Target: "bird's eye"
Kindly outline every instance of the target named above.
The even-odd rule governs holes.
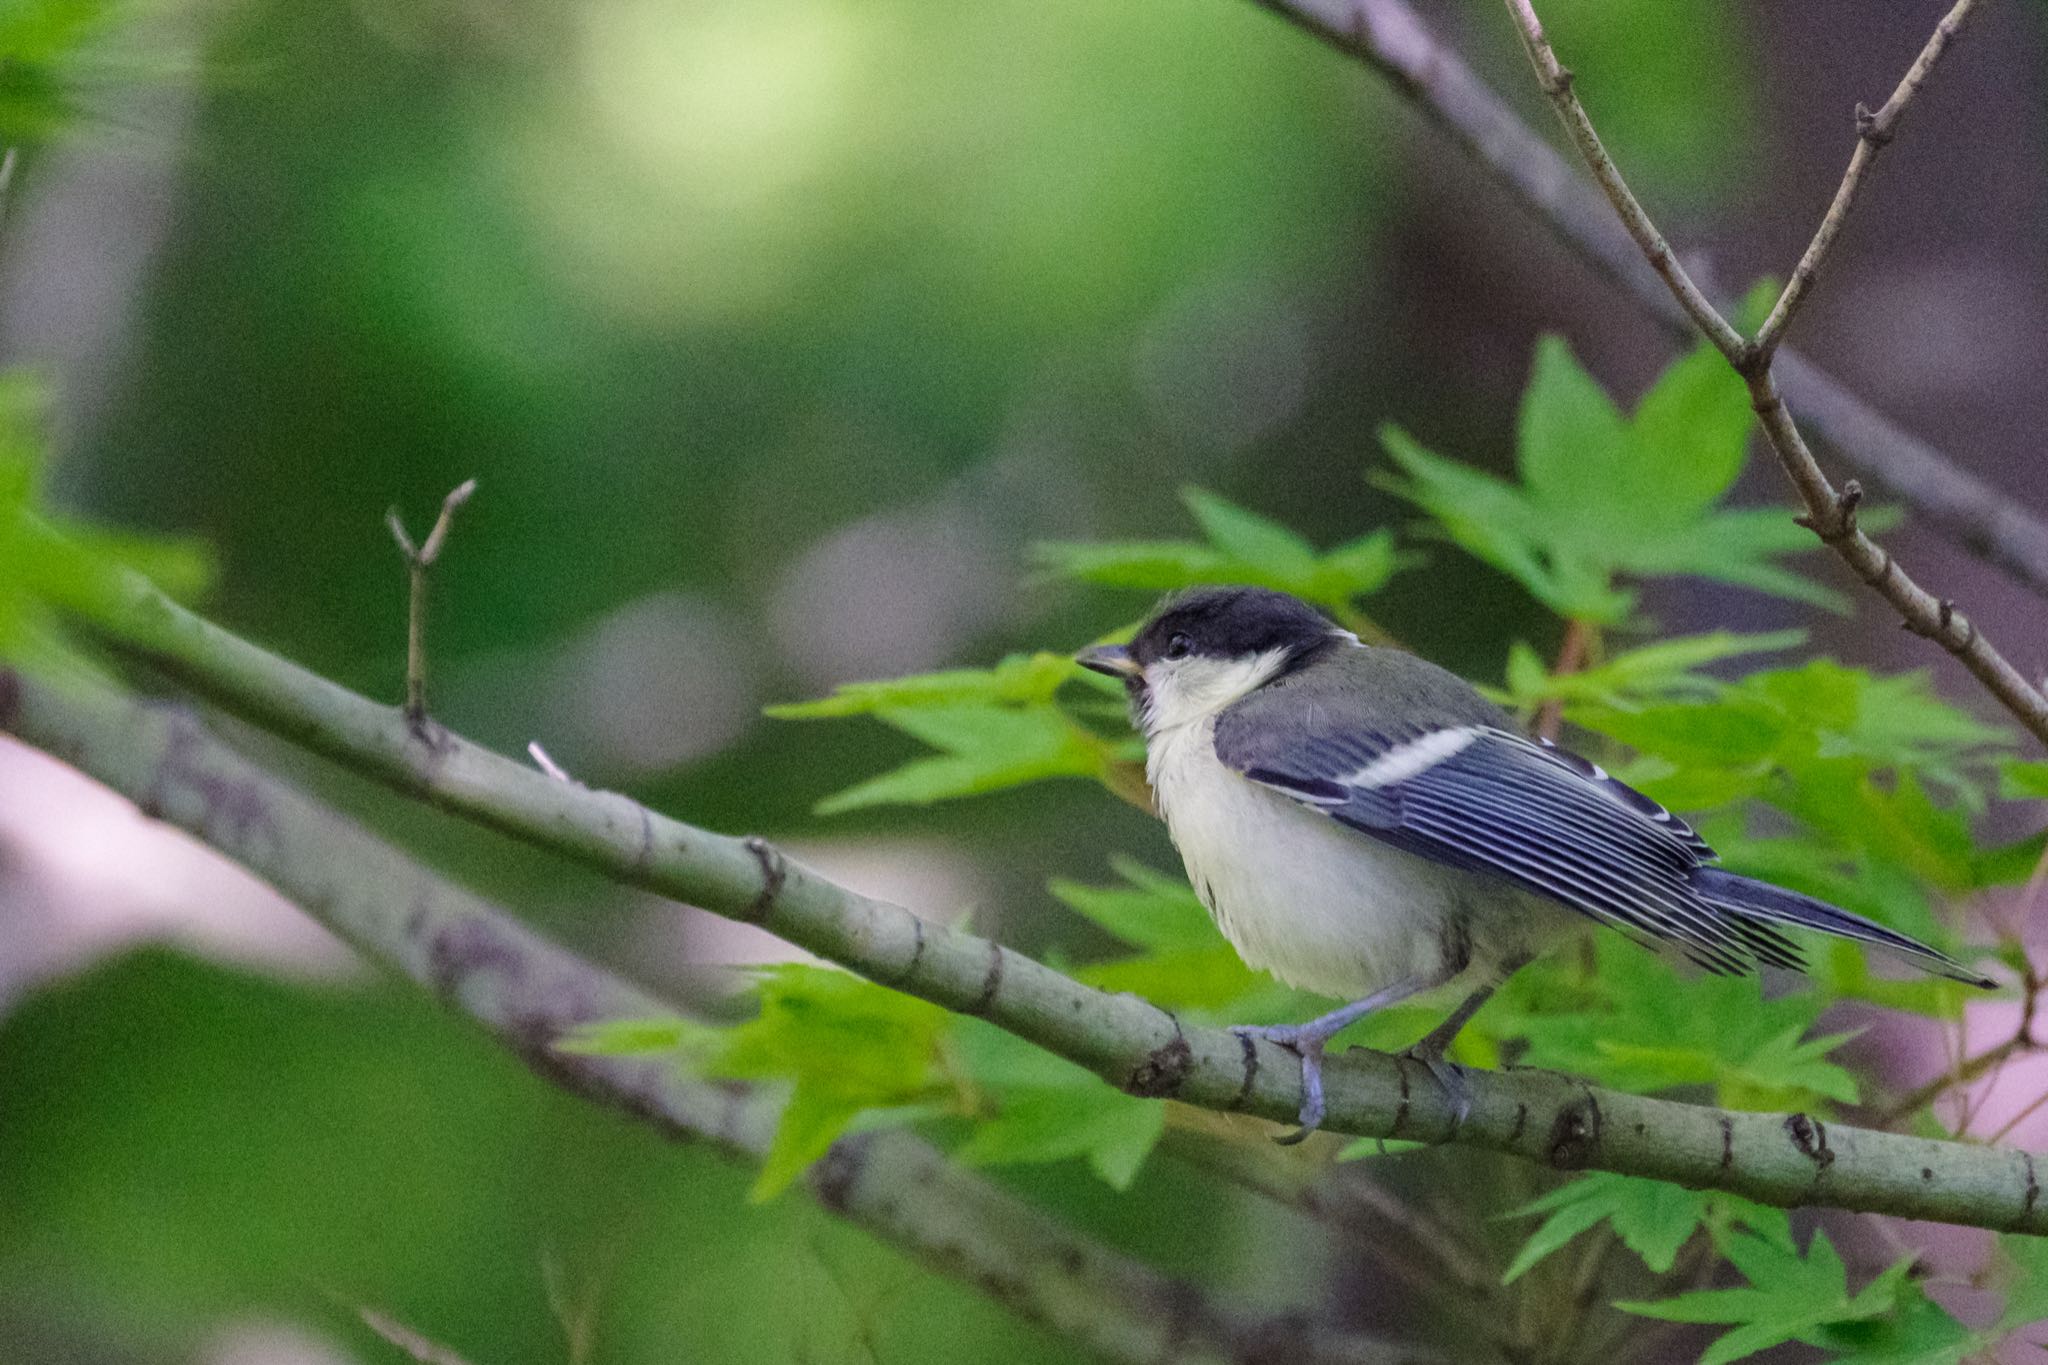
[[[1163,656],[1171,661],[1185,658],[1193,651],[1193,643],[1189,636],[1183,633],[1175,633],[1170,638]]]

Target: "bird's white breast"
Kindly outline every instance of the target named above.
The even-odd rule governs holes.
[[[1214,715],[1152,734],[1146,764],[1156,800],[1195,889],[1244,961],[1300,988],[1353,999],[1410,976],[1441,979],[1448,955],[1467,942],[1482,961],[1521,951],[1523,926],[1513,912],[1527,899],[1505,884],[1492,883],[1391,847],[1238,774],[1214,754]]]

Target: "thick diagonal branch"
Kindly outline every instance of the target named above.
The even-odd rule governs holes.
[[[1593,187],[1504,103],[1453,50],[1435,36],[1404,0],[1252,0],[1379,73],[1480,169],[1529,209],[1535,219],[1683,345],[1695,336],[1694,324]],[[1934,528],[2048,596],[2048,525],[2004,491],[1959,468],[1933,446],[1905,431],[1790,347],[1777,353],[1777,378],[1793,411],[1858,475],[1879,484]]]
[[[1585,162],[1639,249],[1701,331],[1744,378],[1765,436],[1806,509],[1801,519],[1859,578],[1898,612],[1905,627],[1947,649],[2016,718],[2044,744],[2048,744],[2048,695],[2018,670],[1951,601],[1927,591],[1857,525],[1856,511],[1863,492],[1853,481],[1838,491],[1819,465],[1797,425],[1777,383],[1770,351],[1743,338],[1701,293],[1674,255],[1603,145],[1566,72],[1553,50],[1531,0],[1505,0],[1539,83]],[[1922,54],[1919,80],[1946,44],[1945,39]],[[1901,97],[1891,116],[1905,107]],[[1953,12],[1943,24],[1960,21]],[[1957,9],[1967,16],[1967,2]]]
[[[1302,1102],[1298,1058],[1275,1045],[1189,1024],[1135,996],[1100,992],[987,939],[924,921],[905,909],[836,886],[761,840],[732,838],[671,820],[622,796],[566,784],[441,731],[423,741],[398,710],[371,703],[176,606],[138,575],[126,573],[116,591],[93,594],[90,623],[111,640],[243,718],[414,797],[633,885],[759,927],[885,985],[990,1021],[1135,1093],[1292,1121]],[[1595,1168],[1724,1190],[1782,1206],[1816,1204],[2011,1230],[2048,1231],[2030,1155],[1825,1124],[1804,1115],[1735,1113],[1593,1089],[1568,1077],[1528,1070],[1477,1075],[1465,1121],[1423,1068],[1381,1053],[1355,1050],[1334,1060],[1327,1075],[1330,1129],[1362,1135],[1476,1143],[1561,1168]],[[0,703],[0,729],[15,722]]]
[[[352,946],[432,991],[487,1029],[545,1079],[681,1138],[754,1162],[765,1153],[777,1122],[778,1102],[753,1086],[711,1083],[688,1076],[673,1060],[593,1056],[558,1049],[554,1044],[587,1024],[672,1018],[674,1010],[548,941],[237,754],[214,737],[188,708],[147,704],[96,683],[69,678],[59,685],[0,670],[0,716],[7,728],[137,801],[149,815],[186,829],[263,878]],[[809,1172],[809,1190],[821,1205],[940,1273],[962,1281],[1084,1348],[1113,1359],[1141,1362],[1232,1362],[1252,1358],[1332,1362],[1389,1362],[1410,1358],[1372,1339],[1295,1319],[1277,1320],[1223,1304],[1194,1285],[1169,1278],[1072,1230],[904,1131],[886,1131],[843,1139]]]

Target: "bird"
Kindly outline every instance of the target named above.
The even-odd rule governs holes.
[[[1469,1110],[1469,1086],[1444,1053],[1463,1026],[1515,970],[1597,924],[1720,975],[1805,966],[1787,928],[1817,931],[1877,947],[1931,973],[1987,988],[1997,984],[1923,942],[1812,897],[1715,867],[1716,853],[1685,820],[1574,752],[1518,731],[1509,715],[1456,675],[1403,649],[1366,644],[1296,597],[1265,588],[1217,585],[1166,598],[1130,641],[1085,649],[1076,662],[1124,681],[1155,801],[1194,889],[1240,957],[1294,987],[1353,1002],[1303,1024],[1238,1027],[1237,1033],[1278,1043],[1301,1057],[1303,1098],[1291,1143],[1308,1137],[1325,1118],[1324,1047],[1341,1029],[1370,1013],[1463,979],[1470,991],[1446,1019],[1404,1054],[1425,1065],[1449,1094],[1460,1122]]]

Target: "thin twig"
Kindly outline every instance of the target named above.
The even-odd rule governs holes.
[[[417,728],[423,725],[426,717],[424,640],[427,572],[437,560],[447,540],[455,512],[475,493],[478,480],[469,478],[445,496],[437,518],[424,544],[416,547],[405,528],[396,507],[387,512],[387,525],[408,567],[410,584],[405,712],[410,722]]]
[[[1787,409],[1770,367],[1746,375],[1758,417],[1780,462],[1808,509],[1800,520],[1837,553],[1853,572],[1899,613],[1902,627],[1934,642],[1952,654],[2016,718],[2043,743],[2048,745],[2048,697],[2015,668],[1951,599],[1937,597],[1915,582],[1891,554],[1858,528],[1856,512],[1863,495],[1860,485],[1852,479],[1837,492],[1820,468]]]
[[[12,221],[16,207],[15,179],[19,166],[20,155],[18,146],[8,145],[0,155],[0,232],[4,232]]]
[[[1573,74],[1558,61],[1530,0],[1505,0],[1511,13],[1515,16],[1526,53],[1537,74],[1538,81],[1580,151],[1584,161],[1640,251],[1697,327],[1732,363],[1740,366],[1749,344],[1699,289],[1627,184],[1617,164],[1607,152],[1574,89]]]
[[[1367,1250],[1378,1262],[1417,1291],[1468,1305],[1492,1297],[1499,1287],[1499,1268],[1486,1264],[1446,1224],[1386,1190],[1363,1172],[1308,1164],[1294,1150],[1266,1142],[1246,1143],[1240,1136],[1176,1126],[1167,1133],[1167,1148],[1177,1157],[1319,1223]]]
[[[1772,356],[1792,318],[1815,282],[1822,264],[1853,207],[1869,166],[1894,136],[1898,121],[1971,15],[1977,0],[1959,0],[1939,23],[1919,55],[1883,106],[1874,114],[1861,104],[1856,107],[1857,142],[1847,169],[1824,218],[1752,343],[1754,354],[1766,361]]]
[[[1981,1084],[1964,1094],[1958,1120],[1952,1136],[1966,1138],[1974,1121],[1983,1115],[1995,1094],[1999,1082],[2006,1073],[2013,1054],[2008,1053],[1993,1065]]]
[[[465,1357],[415,1331],[394,1317],[366,1306],[355,1308],[356,1315],[366,1328],[386,1343],[403,1352],[418,1365],[469,1365]]]
[[[1807,510],[1800,520],[1900,614],[1904,628],[1933,641],[1951,653],[2036,737],[2048,745],[2048,697],[2006,659],[1950,600],[1928,593],[1858,527],[1856,513],[1863,491],[1853,479],[1838,492],[1818,464],[1785,403],[1772,370],[1771,357],[1745,341],[1709,303],[1684,270],[1608,155],[1565,70],[1557,59],[1530,0],[1505,0],[1539,83],[1587,165],[1640,250],[1699,328],[1743,377],[1768,440]]]
[[[1952,1089],[1970,1083],[2014,1054],[2031,1048],[2031,1041],[2022,1033],[1972,1056],[1945,1070],[1938,1076],[1901,1097],[1878,1114],[1878,1122],[1887,1126],[1897,1123],[1937,1100]]]
[[[1990,1145],[1995,1145],[2003,1141],[2024,1121],[2048,1104],[2048,1091],[2043,1091],[2012,1116],[1984,1141]]]
[[[568,1282],[569,1273],[558,1258],[550,1254],[542,1259],[541,1268],[547,1304],[563,1333],[567,1365],[587,1365],[593,1357],[597,1314],[601,1299],[601,1282],[594,1276],[579,1292],[571,1288]]]
[[[1570,1277],[1562,1303],[1557,1305],[1556,1328],[1550,1358],[1561,1361],[1574,1359],[1573,1344],[1586,1338],[1586,1318],[1599,1297],[1597,1292],[1603,1275],[1618,1241],[1609,1224],[1595,1228],[1577,1251],[1578,1261]]]

